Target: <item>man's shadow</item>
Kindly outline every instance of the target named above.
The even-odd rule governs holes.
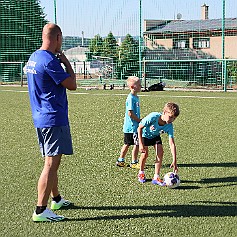
[[[126,210],[127,213],[137,211],[137,212],[142,211],[146,211],[146,213],[134,214],[118,215],[120,214],[112,215],[104,215],[91,217],[73,218],[67,220],[70,221],[77,221],[100,220],[113,220],[130,219],[145,218],[168,217],[220,217],[233,216],[233,217],[237,215],[237,202],[211,202],[197,201],[201,204],[183,205],[160,205],[162,206],[157,205],[151,206],[153,205],[147,206],[96,206],[86,207],[74,206],[70,209],[88,210],[103,211],[115,211],[117,214],[121,210]]]

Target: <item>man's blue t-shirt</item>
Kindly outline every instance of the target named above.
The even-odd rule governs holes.
[[[60,62],[53,53],[45,50],[37,50],[32,54],[27,63],[25,68],[26,74],[27,72],[28,88],[30,101],[34,126],[38,128],[65,126],[69,124],[68,119],[68,104],[66,92],[66,88],[59,84],[71,75],[65,72],[60,63]]]
[[[162,114],[163,113],[153,112],[142,119],[140,123],[144,126],[145,126],[142,131],[142,137],[144,137],[150,139],[154,138],[162,133],[167,133],[169,137],[173,138],[174,136],[174,132],[173,125],[172,123],[168,124],[166,124],[163,126],[161,126],[158,124],[159,118]]]
[[[126,105],[124,121],[123,130],[124,133],[137,133],[137,129],[139,124],[137,121],[130,119],[132,118],[128,115],[128,111],[132,110],[135,115],[139,118],[140,118],[140,108],[139,97],[134,95],[131,93],[128,94],[126,101]]]

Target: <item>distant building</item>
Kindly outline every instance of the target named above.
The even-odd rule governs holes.
[[[78,46],[78,47],[71,48],[65,51],[65,54],[69,60],[69,61],[74,62],[79,62],[86,61],[87,58],[86,53],[90,52],[88,51],[90,50],[86,47],[82,47]]]
[[[193,53],[193,57],[199,58],[205,55],[215,58],[222,58],[222,19],[209,19],[208,14],[208,6],[204,4],[201,9],[201,20],[147,20],[149,19],[144,20],[144,34],[143,32],[146,47],[151,50],[155,50],[161,48],[168,49],[166,50],[175,49],[184,49],[188,50]],[[225,18],[225,58],[237,59],[237,49],[236,45],[237,39],[237,18]]]

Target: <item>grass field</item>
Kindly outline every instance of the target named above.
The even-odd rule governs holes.
[[[0,188],[1,192],[0,227],[1,236],[43,237],[50,236],[174,236],[180,237],[184,236],[227,237],[236,236],[237,210],[237,155],[236,151],[237,143],[237,93],[209,92],[179,92],[171,91],[140,93],[141,111],[142,117],[153,111],[161,111],[166,101],[174,101],[180,105],[181,113],[175,122],[175,136],[178,154],[179,174],[181,178],[181,186],[173,190],[163,187],[158,187],[150,183],[154,170],[153,163],[155,154],[151,151],[147,164],[146,174],[148,182],[141,185],[137,180],[137,170],[116,167],[115,163],[123,143],[123,137],[122,128],[125,102],[128,91],[78,90],[74,92],[68,92],[69,111],[74,148],[74,155],[63,158],[59,173],[61,194],[75,204],[72,208],[56,212],[69,217],[68,221],[57,223],[33,223],[31,219],[36,203],[36,187],[43,163],[40,155],[35,133],[32,122],[28,99],[27,88],[13,87],[0,87],[0,103],[1,113],[0,148],[1,152],[0,165]],[[169,166],[172,159],[167,142],[167,136],[162,136],[165,150],[163,166],[161,171],[163,175],[169,171]],[[126,161],[130,162],[130,151]]]

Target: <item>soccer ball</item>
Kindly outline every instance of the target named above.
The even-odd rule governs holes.
[[[179,186],[180,184],[180,179],[178,175],[179,174],[177,174],[173,172],[168,172],[170,173],[165,174],[164,178],[164,182],[168,188],[175,188]]]

